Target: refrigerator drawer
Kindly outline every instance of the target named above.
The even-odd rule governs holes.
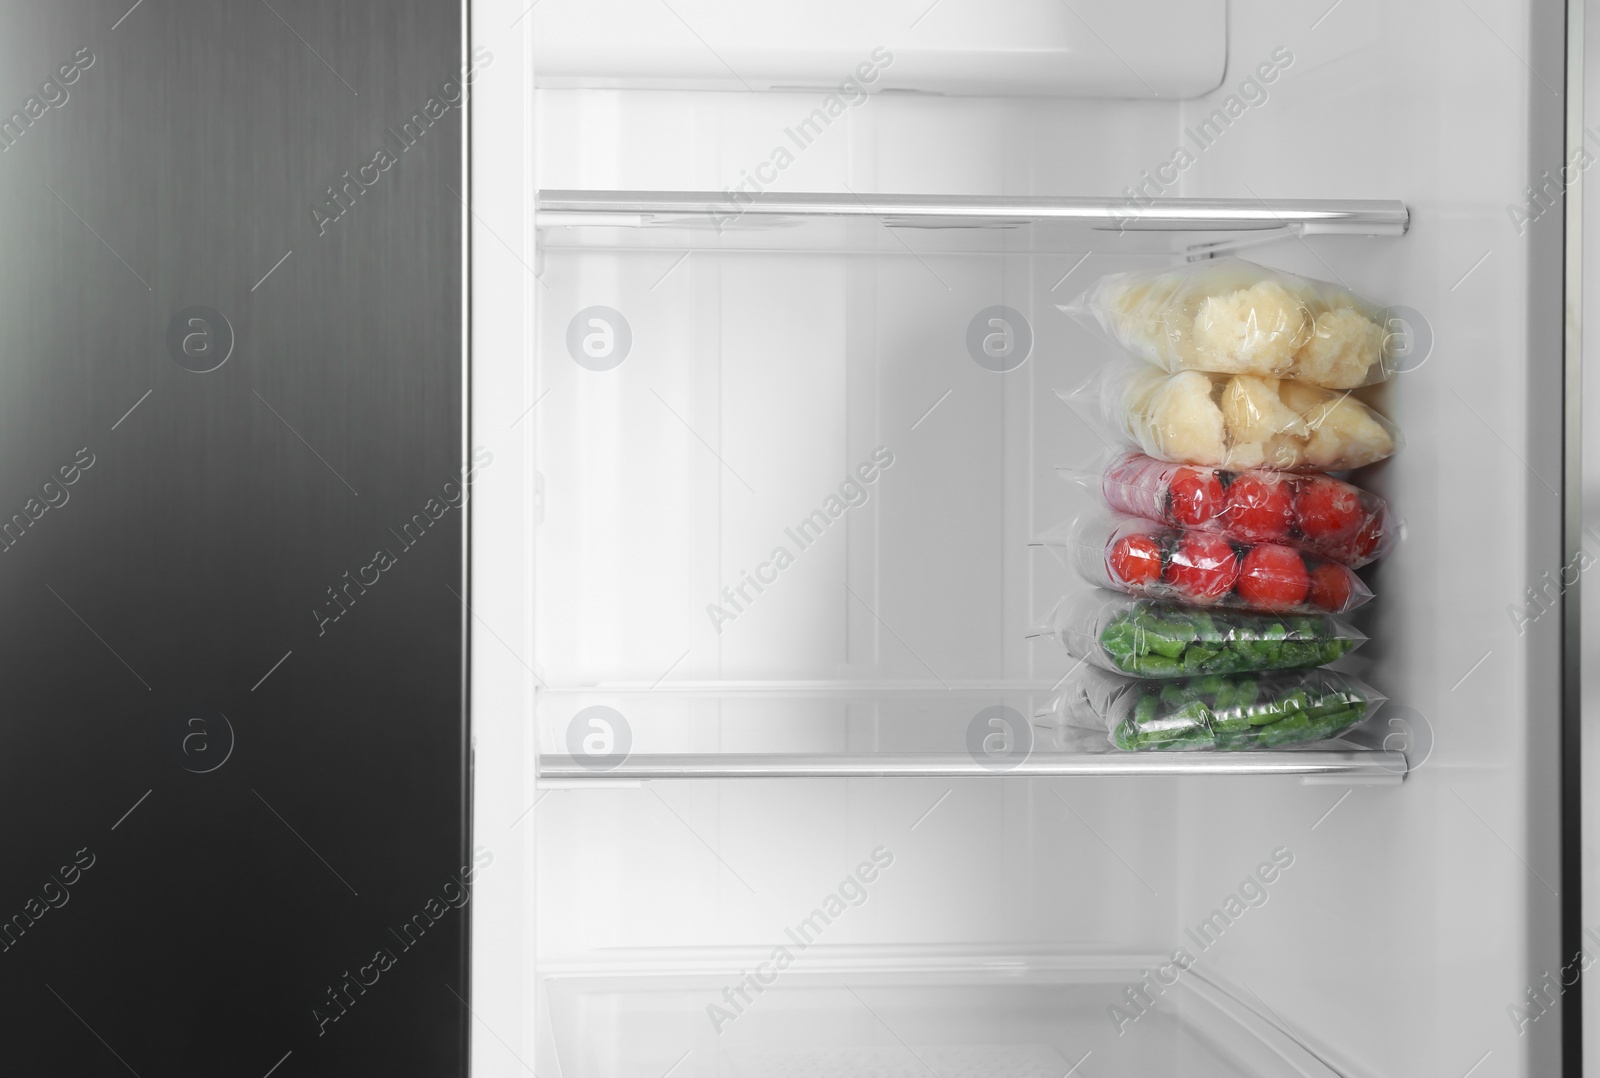
[[[922,1078],[1052,1078],[1091,1073],[1102,1078],[1181,1074],[1188,1078],[1333,1077],[1338,1073],[1291,1034],[1266,1021],[1247,992],[1223,988],[1190,954],[1142,953],[1017,956],[963,951],[937,956],[903,950],[813,947],[787,940],[769,953],[703,951],[690,960],[655,960],[626,974],[591,971],[549,974],[541,982],[562,1073],[567,1078],[599,1078],[667,1072],[678,1078]]]

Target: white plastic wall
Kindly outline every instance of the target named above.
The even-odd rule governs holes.
[[[1526,589],[1558,566],[1561,212],[1526,207],[1525,187],[1560,165],[1562,70],[1560,7],[1542,14],[1522,3],[1389,5],[1360,0],[1297,10],[1246,0],[1232,5],[1229,87],[1251,59],[1287,44],[1297,59],[1267,105],[1254,111],[1193,169],[1188,194],[1402,198],[1412,210],[1410,233],[1398,241],[1288,243],[1262,254],[1288,269],[1348,281],[1354,288],[1422,313],[1433,334],[1432,357],[1386,387],[1386,410],[1404,428],[1408,446],[1371,478],[1406,517],[1406,541],[1370,575],[1379,597],[1366,620],[1372,680],[1433,743],[1425,762],[1401,787],[1358,789],[1313,830],[1344,789],[1297,789],[1261,819],[1257,792],[1241,785],[1203,790],[1207,811],[1258,821],[1193,846],[1193,898],[1226,886],[1236,864],[1274,834],[1300,853],[1298,889],[1218,960],[1220,968],[1263,993],[1280,1015],[1373,1074],[1474,1071],[1475,1076],[1555,1073],[1560,1064],[1555,1010],[1519,1028],[1507,1010],[1558,966],[1557,891],[1561,888],[1556,811],[1557,613],[1522,619]]]

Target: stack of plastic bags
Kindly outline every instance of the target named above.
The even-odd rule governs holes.
[[[1043,537],[1100,591],[1056,606],[1048,629],[1081,664],[1051,708],[1059,721],[1107,731],[1114,746],[1126,750],[1273,748],[1334,738],[1371,715],[1383,698],[1353,676],[1325,667],[1360,646],[1366,638],[1338,617],[1373,597],[1354,570],[1384,555],[1395,541],[1396,523],[1384,500],[1332,474],[1382,461],[1400,446],[1399,430],[1349,391],[1389,375],[1379,308],[1341,288],[1230,258],[1175,270],[1109,275],[1064,310],[1101,331],[1134,357],[1105,367],[1067,403],[1088,403],[1129,448],[1112,452],[1090,469],[1062,471],[1099,488],[1105,507]]]

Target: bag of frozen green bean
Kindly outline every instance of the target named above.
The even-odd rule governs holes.
[[[1076,671],[1050,707],[1056,718],[1069,725],[1106,730],[1114,747],[1127,751],[1213,750],[1230,751],[1279,748],[1335,738],[1371,715],[1385,700],[1369,686],[1349,675],[1327,669],[1263,674],[1216,675],[1159,681],[1133,679],[1085,667]]]
[[[1314,614],[1258,614],[1131,597],[1098,589],[1077,599],[1060,601],[1050,615],[1043,634],[1057,637],[1070,655],[1107,670],[1142,678],[1166,678],[1262,671],[1305,669],[1325,665],[1350,653],[1366,641],[1366,636],[1335,616]]]

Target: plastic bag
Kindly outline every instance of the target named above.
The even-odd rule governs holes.
[[[1379,307],[1336,285],[1269,269],[1238,258],[1223,258],[1174,269],[1114,274],[1101,278],[1089,291],[1061,309],[1083,324],[1097,326],[1107,337],[1141,359],[1171,373],[1188,370],[1285,378],[1328,389],[1348,389],[1384,380],[1394,369]]]
[[[1343,613],[1365,604],[1373,594],[1349,568],[1277,543],[1242,544],[1204,530],[1175,528],[1145,519],[1094,512],[1082,515],[1064,529],[1055,529],[1040,538],[1043,545],[1062,548],[1081,577],[1093,585],[1141,597],[1170,600],[1193,605],[1246,609],[1270,613]]]
[[[1067,725],[1106,730],[1114,747],[1127,751],[1216,750],[1229,751],[1270,749],[1333,739],[1367,718],[1381,706],[1385,698],[1356,678],[1328,669],[1283,673],[1222,675],[1161,681],[1132,679],[1086,667],[1075,672],[1049,709],[1053,716]]]
[[[1340,471],[1369,465],[1392,454],[1401,444],[1400,432],[1391,422],[1354,397],[1287,380],[1186,371],[1171,375],[1141,362],[1108,363],[1078,391],[1057,393],[1071,407],[1080,399],[1094,400],[1108,427],[1150,455],[1163,460],[1241,470],[1255,468],[1282,470]]]
[[[1067,478],[1098,487],[1111,510],[1168,524],[1213,531],[1244,542],[1282,542],[1356,569],[1387,554],[1397,541],[1397,526],[1386,502],[1368,491],[1331,477],[1254,469],[1234,471],[1160,461],[1135,451],[1112,451],[1092,470],[1058,469]]]
[[[1216,610],[1135,598],[1098,590],[1071,600],[1064,600],[1049,614],[1047,635],[1057,636],[1069,654],[1101,668],[1141,678],[1164,678],[1310,668],[1336,661],[1361,646],[1368,638],[1341,620],[1325,615],[1278,616]]]

